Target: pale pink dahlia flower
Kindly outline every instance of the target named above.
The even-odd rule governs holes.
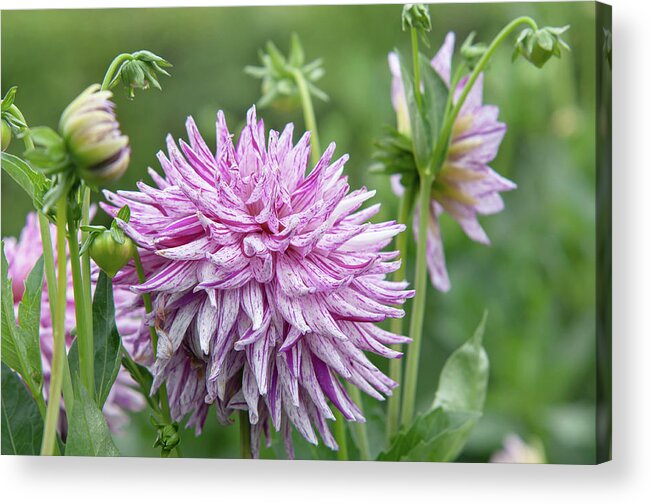
[[[8,264],[8,275],[12,282],[15,314],[18,315],[18,306],[24,294],[24,282],[43,252],[37,215],[33,212],[27,215],[26,223],[18,240],[12,237],[4,238],[6,256]],[[140,334],[144,310],[136,308],[139,297],[123,288],[116,288],[114,292],[114,298],[118,330],[122,337],[124,346],[137,360],[145,361],[147,351],[142,344],[143,338]],[[137,392],[135,383],[126,371],[121,369],[104,405],[103,412],[112,431],[117,433],[128,421],[127,412],[143,410],[145,403],[144,398]],[[41,302],[40,340],[44,383],[44,392],[47,399],[53,350],[53,328],[46,280],[44,280]],[[75,308],[72,278],[68,265],[67,305],[65,314],[66,344],[68,350],[73,340],[70,332],[75,326]],[[94,267],[92,274],[94,288],[98,270]],[[56,237],[56,228],[51,226],[52,238]],[[119,315],[128,312],[124,317]]]
[[[154,308],[152,321],[159,333],[156,364],[152,367],[155,388],[166,381],[173,419],[179,421],[190,413],[188,424],[200,431],[211,403],[215,404],[219,418],[226,423],[233,409],[247,410],[252,427],[252,444],[255,456],[262,431],[269,441],[269,426],[283,433],[288,454],[292,455],[291,424],[311,443],[318,443],[314,428],[328,447],[338,448],[325,420],[334,418],[332,404],[349,421],[365,421],[360,410],[347,393],[341,378],[381,401],[397,385],[366,358],[365,350],[391,359],[402,356],[384,345],[409,342],[408,338],[382,330],[375,324],[389,317],[403,317],[404,311],[395,307],[414,294],[405,284],[388,281],[385,276],[400,266],[397,252],[381,252],[404,227],[394,222],[372,223],[367,221],[380,210],[378,204],[358,210],[375,193],[364,188],[352,192],[342,172],[348,155],[332,161],[335,145],[331,143],[313,170],[308,174],[309,132],[292,145],[293,126],[288,124],[281,134],[271,129],[266,139],[263,122],[258,120],[252,107],[235,147],[222,112],[217,114],[217,153],[211,153],[190,117],[186,123],[190,145],[181,140],[179,149],[170,135],[167,139],[168,154],[158,153],[165,177],[149,171],[158,188],[138,183],[139,192],[105,193],[112,206],[103,206],[112,216],[125,203],[131,208],[131,220],[121,228],[141,247],[147,282],[139,286],[134,270],[126,268],[114,280],[132,286],[132,291],[152,293]]]
[[[439,216],[446,211],[458,222],[468,237],[483,244],[490,244],[490,240],[477,219],[477,214],[484,215],[499,213],[505,206],[499,193],[517,188],[514,183],[496,173],[487,165],[495,158],[506,130],[506,125],[497,121],[499,109],[495,106],[482,104],[483,86],[483,76],[480,75],[467,97],[454,124],[448,155],[433,184],[427,240],[427,251],[428,267],[432,284],[441,291],[448,291],[450,287],[439,224]],[[410,136],[409,118],[398,58],[394,52],[389,57],[389,64],[392,75],[392,103],[397,115],[398,130],[405,135]],[[431,62],[432,66],[446,83],[450,83],[451,62],[454,49],[455,36],[452,32],[447,34],[444,43]],[[404,190],[400,182],[400,175],[393,175],[392,180],[394,191],[400,196]],[[467,80],[465,76],[455,90],[455,104]],[[416,234],[418,227],[416,223],[413,228]]]

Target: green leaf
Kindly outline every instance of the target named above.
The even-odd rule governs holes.
[[[67,442],[65,452],[65,456],[119,456],[120,454],[111,437],[108,426],[102,412],[92,399],[81,383],[78,383],[76,398],[69,421]]]
[[[4,252],[4,241],[2,247],[2,287],[1,354],[3,362],[22,376],[34,397],[41,396],[42,374],[40,348],[40,344],[37,331],[35,335],[31,334],[24,328],[16,324],[12,283],[8,276],[8,264]]]
[[[100,408],[103,406],[120,369],[121,361],[121,339],[115,323],[112,287],[112,283],[104,271],[100,272],[93,299],[94,370],[95,386],[94,398]],[[68,353],[68,359],[71,376],[75,387],[78,382],[79,376],[79,366],[78,343],[76,338],[72,344]]]
[[[1,369],[1,451],[2,455],[38,455],[40,451],[43,428],[43,421],[37,404],[19,376],[3,363]]]
[[[433,147],[434,137],[431,130],[431,126],[428,121],[428,114],[425,114],[418,104],[414,92],[414,83],[410,72],[404,63],[402,56],[396,48],[396,53],[399,59],[404,91],[407,105],[414,150],[414,154],[419,170],[425,168],[430,161],[433,151]]]
[[[121,340],[116,326],[112,282],[104,272],[100,271],[94,294],[92,311],[93,311],[94,359],[95,385],[95,395],[98,405],[102,407],[117,376],[121,362]]]
[[[43,291],[44,267],[43,257],[41,256],[29,274],[25,282],[23,296],[19,306],[19,321],[23,336],[28,338],[26,344],[27,358],[27,362],[30,367],[30,373],[36,384],[40,390],[43,384],[42,367],[39,335],[40,331],[41,309],[41,302]]]
[[[381,454],[377,460],[392,461],[419,461],[442,462],[454,460],[461,451],[482,413],[485,398],[489,372],[489,360],[482,345],[482,341],[486,320],[486,312],[473,336],[449,357],[442,370],[436,395],[430,410],[417,416],[413,423],[407,428],[400,431],[393,439],[388,451]]]
[[[22,188],[31,198],[36,209],[41,210],[44,204],[44,197],[50,186],[50,182],[43,174],[36,171],[27,163],[18,157],[2,151],[1,156],[2,168],[15,182],[19,184]]]
[[[447,85],[432,66],[428,58],[422,54],[419,54],[419,59],[423,84],[423,111],[430,129],[429,131],[433,142],[436,142],[440,133],[445,113],[449,90]]]

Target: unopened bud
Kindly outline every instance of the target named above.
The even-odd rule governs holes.
[[[532,63],[538,68],[542,68],[547,61],[553,56],[560,58],[561,54],[561,49],[569,50],[569,46],[559,36],[569,29],[569,25],[560,28],[546,27],[535,31],[530,28],[523,30],[520,34],[516,42],[513,58],[514,59],[521,55]]]
[[[402,27],[403,31],[409,28],[413,28],[417,30],[427,32],[431,31],[431,21],[428,7],[423,4],[406,4],[403,9],[402,14]]]
[[[67,106],[61,117],[59,127],[67,149],[80,177],[91,185],[102,185],[120,178],[127,169],[130,158],[129,138],[121,133],[114,111],[115,106],[111,99],[112,93],[106,90],[102,91],[98,84],[93,84]]]

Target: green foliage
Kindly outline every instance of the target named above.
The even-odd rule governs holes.
[[[121,363],[121,340],[115,322],[115,316],[112,286],[112,282],[104,272],[100,272],[93,298],[93,338],[94,360],[94,378],[95,386],[94,399],[97,405],[102,408],[119,371]],[[68,358],[71,376],[75,385],[78,381],[79,375],[79,360],[77,340],[74,340],[68,353]]]
[[[44,205],[44,198],[51,184],[47,178],[43,174],[36,171],[27,163],[18,157],[2,151],[1,158],[2,168],[27,194],[32,200],[34,207],[38,210],[42,209]]]
[[[41,396],[43,381],[39,335],[40,307],[43,279],[43,262],[42,258],[37,262],[25,283],[23,298],[19,306],[20,324],[16,323],[14,308],[14,300],[12,286],[12,281],[8,276],[8,265],[4,252],[4,241],[2,247],[2,332],[1,345],[2,361],[8,366],[20,374],[34,397],[38,400]]]
[[[65,450],[65,456],[119,456],[120,452],[115,445],[109,431],[107,423],[101,410],[96,404],[80,382],[78,382],[73,409],[69,419],[68,435]]]
[[[3,363],[1,367],[1,393],[0,397],[1,403],[1,455],[38,455],[40,451],[43,428],[43,421],[37,404],[19,376]]]
[[[489,367],[488,358],[482,344],[486,321],[486,313],[472,337],[449,357],[442,370],[435,399],[429,411],[419,415],[409,427],[400,431],[395,437],[388,451],[380,455],[378,460],[389,461],[419,461],[442,462],[453,461],[460,453],[475,425],[482,415],[488,381]]]

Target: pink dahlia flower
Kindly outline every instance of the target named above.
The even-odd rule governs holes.
[[[488,165],[497,155],[498,149],[506,130],[506,125],[497,121],[499,109],[495,106],[483,104],[483,77],[480,75],[467,97],[454,124],[447,157],[433,184],[427,240],[428,266],[432,283],[440,291],[448,291],[450,287],[439,224],[440,215],[446,212],[456,220],[470,239],[489,245],[490,241],[476,216],[499,213],[505,206],[499,193],[515,189],[516,185],[491,169]],[[392,75],[392,103],[397,115],[398,130],[405,135],[410,136],[409,118],[398,58],[394,52],[389,57],[389,64]],[[442,46],[431,62],[432,66],[446,83],[450,83],[451,63],[455,40],[455,33],[448,33]],[[400,175],[394,175],[391,180],[395,192],[400,196],[404,190],[400,182]],[[454,92],[455,103],[467,81],[468,76],[460,81]],[[418,227],[416,223],[413,228],[417,234]]]
[[[24,294],[24,282],[43,252],[37,215],[31,212],[27,217],[26,223],[18,240],[12,237],[4,238],[5,252],[8,264],[8,275],[12,282],[15,313],[18,314],[18,306]],[[138,296],[123,288],[117,288],[114,293],[118,330],[122,336],[124,346],[134,357],[142,361],[146,359],[146,351],[142,345],[143,338],[139,335],[142,325],[143,309],[134,308],[138,300]],[[144,398],[136,391],[135,384],[127,372],[121,369],[104,405],[103,412],[112,431],[117,433],[128,421],[127,411],[138,411],[144,408]],[[45,279],[41,302],[40,341],[46,398],[49,391],[50,370],[53,351],[53,331],[50,307]],[[76,325],[73,284],[69,266],[68,268],[67,305],[65,314],[66,340],[68,350],[73,339],[69,331]],[[93,288],[97,277],[96,267],[93,272]],[[52,237],[56,237],[56,228],[51,226]],[[126,316],[119,317],[121,313],[128,313]]]
[[[157,327],[159,338],[154,372],[154,389],[166,381],[173,418],[178,421],[190,413],[189,424],[200,431],[210,403],[215,403],[220,420],[227,422],[232,410],[247,410],[252,427],[252,444],[255,456],[262,431],[269,441],[269,426],[283,432],[288,453],[291,457],[291,424],[310,442],[317,444],[316,430],[327,447],[338,448],[326,421],[334,419],[332,405],[349,421],[364,421],[363,415],[342,384],[343,379],[380,401],[397,385],[365,357],[366,350],[391,359],[402,356],[384,345],[409,342],[408,338],[382,330],[375,324],[389,317],[403,317],[404,311],[395,307],[414,294],[405,284],[388,281],[385,276],[398,268],[397,252],[381,252],[404,227],[394,222],[372,223],[367,221],[380,210],[378,204],[359,210],[375,193],[364,188],[351,192],[343,171],[348,155],[332,161],[335,145],[331,144],[311,172],[306,173],[310,151],[308,132],[293,146],[293,125],[287,125],[282,134],[272,130],[266,139],[262,120],[257,122],[255,108],[251,108],[236,146],[221,111],[217,116],[217,153],[211,153],[190,117],[186,123],[190,145],[181,140],[179,149],[170,135],[167,140],[168,154],[158,153],[165,176],[150,172],[158,188],[139,183],[137,192],[104,193],[113,206],[103,206],[112,216],[126,203],[131,209],[131,220],[121,228],[141,247],[147,282],[139,286],[134,269],[121,271],[114,281],[131,286],[133,291],[153,293],[154,315],[149,322]]]

